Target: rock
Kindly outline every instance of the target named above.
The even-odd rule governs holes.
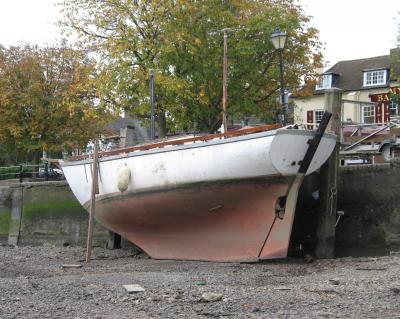
[[[329,279],[329,282],[334,285],[339,285],[340,284],[340,280],[337,278],[331,278],[333,279]]]
[[[396,294],[399,294],[400,292],[400,288],[396,287],[392,287],[391,286],[390,291]]]
[[[175,295],[174,298],[175,300],[179,300],[183,298],[183,294],[181,293],[179,293]]]
[[[315,258],[314,260],[314,257],[309,254],[305,254],[304,259],[306,263],[310,263],[314,262]]]
[[[223,299],[223,295],[218,293],[214,293],[210,292],[211,293],[203,293],[201,297],[201,301],[206,302],[214,302],[221,301]]]
[[[144,288],[137,284],[132,284],[130,285],[124,285],[124,287],[129,294],[132,293],[144,292],[145,290]]]
[[[66,264],[62,265],[62,268],[82,268],[82,265],[80,264]]]
[[[277,286],[279,287],[275,287],[274,290],[292,290],[292,288],[284,286]]]

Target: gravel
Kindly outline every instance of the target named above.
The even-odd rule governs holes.
[[[93,249],[93,260],[88,264],[83,262],[85,250],[80,247],[56,247],[47,245],[40,247],[20,247],[0,246],[0,318],[216,318],[400,318],[400,256],[396,255],[374,258],[346,258],[331,260],[317,260],[310,264],[301,259],[292,259],[251,264],[153,260],[127,249],[115,250]],[[123,285],[140,285],[145,291],[128,294]],[[214,302],[204,302],[204,296],[218,296]],[[63,267],[63,265],[80,265],[84,267]]]

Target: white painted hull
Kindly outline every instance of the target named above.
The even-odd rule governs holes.
[[[167,147],[100,158],[99,163],[99,193],[96,197],[95,217],[104,226],[136,244],[155,259],[172,259],[220,261],[250,261],[286,257],[298,194],[303,175],[297,173],[313,133],[297,130],[282,129],[273,131],[252,134],[185,145]],[[88,208],[92,186],[91,159],[72,162],[61,162],[64,174],[72,190],[82,205]],[[319,168],[331,154],[337,139],[330,135],[324,135],[308,170],[308,174]],[[125,165],[132,175],[124,192],[118,189],[119,172]],[[282,201],[286,203],[283,208],[279,208]]]
[[[122,166],[127,166],[131,172],[131,178],[129,182],[127,192],[140,193],[155,190],[169,189],[198,183],[246,179],[269,176],[291,176],[296,174],[308,147],[307,141],[314,136],[312,132],[306,131],[281,129],[273,131],[258,133],[237,137],[213,140],[199,143],[131,153],[103,158],[99,162],[99,196],[120,193],[118,186],[118,172]],[[65,176],[74,194],[82,205],[89,201],[91,192],[92,178],[91,170],[92,160],[84,160],[73,162],[60,161]],[[308,174],[318,169],[327,159],[333,150],[336,140],[333,135],[325,135],[322,139],[320,145],[308,170]]]

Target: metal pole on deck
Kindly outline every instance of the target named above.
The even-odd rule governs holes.
[[[224,46],[223,67],[223,109],[222,116],[223,132],[220,133],[224,133],[227,132],[227,116],[226,112],[227,106],[227,66],[228,62],[227,61],[227,40],[228,34],[227,36],[228,29],[224,29],[223,31],[224,35]]]
[[[150,127],[151,133],[151,140],[154,140],[155,138],[155,116],[154,97],[154,70],[152,69],[150,69],[150,98],[151,116],[151,129]]]
[[[87,238],[87,244],[86,257],[85,259],[88,264],[91,258],[92,243],[93,231],[94,218],[95,210],[95,199],[98,192],[98,154],[99,142],[96,138],[94,145],[93,163],[92,176],[92,184],[91,197],[89,213],[88,231]]]

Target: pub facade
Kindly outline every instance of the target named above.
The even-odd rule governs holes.
[[[370,124],[382,124],[387,123],[395,117],[400,116],[399,104],[400,88],[399,79],[400,49],[391,49],[389,55],[346,61],[340,61],[321,75],[321,80],[315,87],[312,96],[304,97],[294,97],[294,122],[305,124],[310,128],[316,127],[321,120],[324,110],[324,93],[326,89],[334,88],[338,88],[342,90],[343,105],[342,106],[342,123]]]

